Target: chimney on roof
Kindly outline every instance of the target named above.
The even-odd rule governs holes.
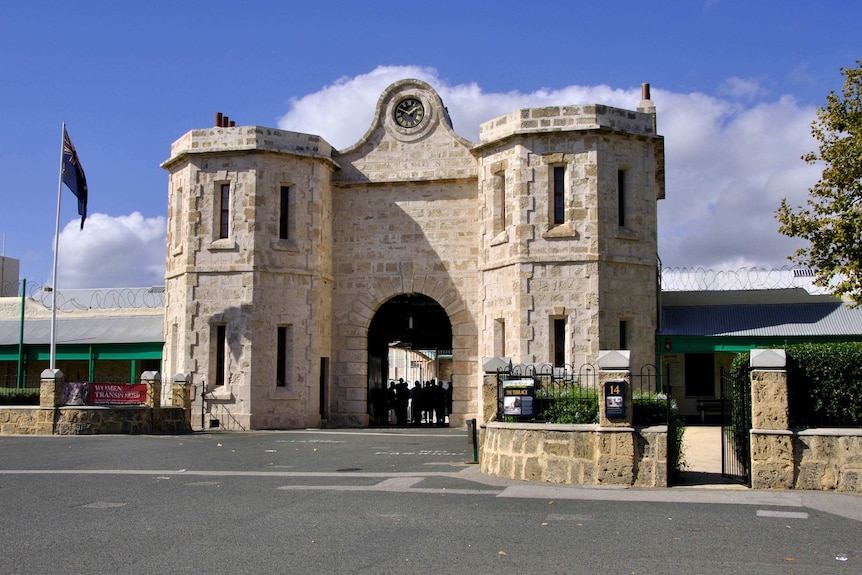
[[[220,112],[217,112],[215,115],[214,127],[235,127],[235,122],[230,120],[228,116],[224,115]]]
[[[642,98],[638,106],[637,111],[647,113],[656,114],[656,108],[654,104],[651,99],[650,88],[650,83],[642,83]]]

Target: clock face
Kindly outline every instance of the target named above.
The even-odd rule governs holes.
[[[424,105],[416,98],[409,97],[400,101],[395,108],[394,113],[394,118],[397,124],[405,128],[412,128],[421,123],[425,116]]]

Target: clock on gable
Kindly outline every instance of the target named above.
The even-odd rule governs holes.
[[[425,117],[425,111],[424,106],[419,99],[412,97],[408,97],[401,100],[396,106],[393,113],[395,122],[400,126],[404,128],[413,128],[419,125]]]

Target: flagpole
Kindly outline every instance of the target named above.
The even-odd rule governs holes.
[[[63,145],[65,134],[65,123],[63,121],[61,135],[61,146],[57,204],[56,223],[52,280],[51,326],[50,333],[50,355],[49,368],[53,371],[56,366],[56,307],[57,285],[58,261],[59,241],[61,210],[61,203],[63,180]]]

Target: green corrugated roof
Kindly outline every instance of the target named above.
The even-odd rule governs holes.
[[[164,315],[159,309],[159,314],[149,315],[126,315],[70,318],[64,317],[57,318],[55,340],[57,344],[109,344],[156,343],[164,341],[163,329]],[[29,345],[50,343],[51,319],[24,319],[24,344]],[[0,324],[0,346],[18,345],[20,336],[20,319],[1,319]]]
[[[773,337],[862,335],[862,308],[851,308],[839,302],[834,303],[719,305],[689,306],[666,306],[662,308],[660,336],[758,336]]]

